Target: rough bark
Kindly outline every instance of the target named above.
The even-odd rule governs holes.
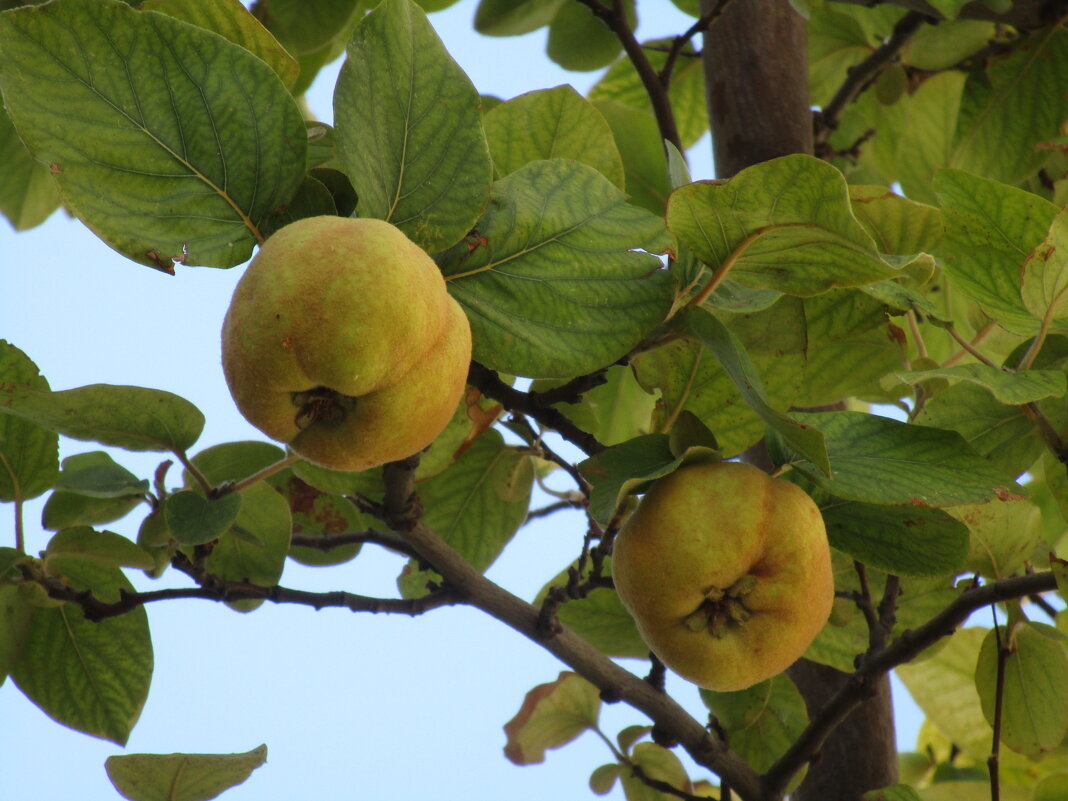
[[[704,37],[703,63],[717,177],[726,178],[749,166],[781,155],[813,152],[812,113],[809,106],[805,23],[786,0],[746,0],[732,3]],[[863,792],[893,784],[898,776],[891,693],[886,676],[874,689],[874,694],[830,736],[801,787],[792,797],[798,801],[855,801]],[[846,674],[802,660],[789,672],[804,696],[811,715],[843,684]],[[704,12],[711,6],[711,0],[702,0]]]
[[[805,23],[786,0],[741,0],[731,3],[705,36],[703,63],[717,177],[727,178],[749,165],[792,153],[812,153],[812,115],[809,111]]]

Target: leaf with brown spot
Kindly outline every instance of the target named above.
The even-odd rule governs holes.
[[[508,739],[503,751],[509,760],[519,766],[544,762],[545,750],[561,747],[597,725],[601,697],[596,687],[576,673],[563,671],[556,681],[540,685],[528,692],[518,714],[503,727]]]

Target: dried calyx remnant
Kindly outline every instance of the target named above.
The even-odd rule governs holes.
[[[714,637],[721,638],[726,635],[729,626],[744,624],[752,615],[744,599],[757,587],[758,579],[754,576],[748,575],[741,578],[729,587],[725,589],[713,586],[706,590],[704,599],[696,610],[685,618],[683,622],[687,629],[697,632],[707,629]]]
[[[338,424],[344,421],[348,413],[356,408],[357,398],[339,393],[327,387],[320,386],[309,390],[291,393],[293,405],[298,408],[294,421],[297,427],[302,430],[316,422],[323,422],[329,424]]]

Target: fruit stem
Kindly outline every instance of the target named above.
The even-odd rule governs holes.
[[[234,484],[229,490],[231,492],[238,492],[294,464],[302,458],[297,453],[290,453],[284,458],[266,467],[246,478]]]

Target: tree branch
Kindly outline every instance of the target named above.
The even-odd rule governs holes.
[[[667,88],[653,67],[626,18],[624,3],[620,0],[614,0],[611,9],[597,0],[578,0],[607,25],[616,35],[639,77],[649,97],[662,139],[671,142],[680,152],[684,152]]]
[[[863,700],[869,688],[875,680],[895,667],[909,661],[942,638],[950,635],[977,609],[999,602],[1055,589],[1056,583],[1051,572],[1000,580],[983,586],[967,588],[960,596],[922,626],[904,632],[885,648],[867,656],[859,668],[813,718],[800,736],[763,777],[763,798],[778,798],[782,793],[795,773],[805,764],[815,758],[823,743],[830,734]]]
[[[624,701],[649,716],[655,724],[675,737],[695,761],[722,776],[746,798],[758,799],[759,778],[748,765],[709,734],[705,727],[668,696],[619,666],[572,631],[559,624],[547,633],[541,622],[539,610],[483,576],[467,560],[422,523],[417,521],[398,531],[427,564],[431,565],[462,600],[494,617],[543,647],[600,689],[604,696]],[[386,513],[396,518],[398,510],[391,510],[391,503],[409,509],[414,481],[414,468],[396,464],[387,466],[384,478],[386,485]]]
[[[506,409],[523,413],[536,420],[547,428],[552,429],[590,455],[595,455],[606,448],[591,434],[579,428],[561,412],[550,405],[546,405],[544,396],[549,393],[525,393],[514,389],[502,381],[496,372],[476,362],[472,362],[469,371],[468,382],[477,388],[486,396],[501,403]]]
[[[143,592],[120,590],[119,601],[109,602],[97,598],[91,590],[79,590],[54,577],[38,576],[33,579],[43,587],[51,598],[74,603],[81,607],[86,618],[95,622],[125,614],[140,606],[160,601],[188,598],[196,598],[218,602],[230,602],[242,600],[266,600],[277,604],[288,603],[310,606],[317,610],[329,607],[345,608],[355,612],[392,613],[415,616],[439,607],[459,603],[458,595],[446,588],[417,599],[392,599],[364,596],[342,591],[324,592],[313,592],[277,586],[266,587],[245,582],[229,581],[198,570],[188,560],[181,558],[175,563],[175,567],[193,578],[200,586]]]
[[[847,76],[843,84],[817,117],[817,128],[815,134],[815,142],[818,152],[829,136],[838,126],[841,114],[874,80],[878,74],[895,60],[903,47],[928,19],[927,15],[915,11],[911,11],[898,21],[889,37],[863,61],[847,70]]]
[[[1025,29],[1043,27],[1068,9],[1067,0],[1014,0],[1009,10],[1003,13],[996,13],[982,0],[975,0],[963,6],[958,16],[959,19],[975,19],[992,21]],[[942,19],[943,15],[933,6],[925,0],[831,0],[835,2],[871,7],[882,5],[892,5],[918,12],[934,19]]]
[[[669,87],[676,61],[682,55],[684,50],[696,35],[707,30],[714,20],[720,16],[731,0],[718,0],[713,8],[703,14],[682,34],[673,38],[670,47],[666,50],[667,56],[664,65],[658,74],[658,78],[663,86]]]

